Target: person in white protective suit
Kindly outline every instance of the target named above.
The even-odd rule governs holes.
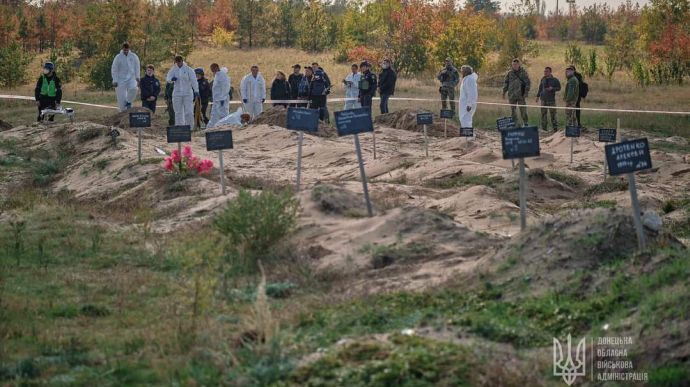
[[[345,86],[346,93],[345,94],[346,100],[344,110],[354,109],[362,106],[359,102],[359,83],[361,78],[361,74],[358,71],[359,68],[357,64],[352,64],[351,69],[351,73],[347,75],[343,82]]]
[[[478,97],[477,80],[478,76],[469,65],[463,65],[461,68],[462,79],[460,88],[459,111],[460,124],[462,128],[472,128],[473,126],[472,120],[476,110]]]
[[[229,115],[229,95],[231,84],[231,80],[227,73],[228,69],[224,67],[221,69],[217,63],[212,63],[210,68],[214,76],[212,88],[212,99],[213,103],[211,111],[211,118],[206,128],[212,128],[221,119]]]
[[[263,104],[266,98],[266,84],[263,76],[259,73],[259,69],[257,65],[253,65],[251,68],[251,72],[241,79],[240,90],[242,101],[245,107],[245,111],[253,117],[255,117],[262,113],[263,109]]]
[[[122,112],[132,107],[132,103],[135,99],[140,79],[140,61],[138,57],[135,53],[131,52],[129,44],[126,41],[122,46],[120,53],[115,56],[111,68],[112,84],[115,88],[119,111]]]
[[[194,70],[184,62],[182,56],[176,56],[174,64],[167,74],[166,81],[174,83],[174,87],[172,97],[173,109],[175,113],[175,125],[189,125],[192,130],[194,129],[194,99],[199,97],[199,88],[197,79]]]

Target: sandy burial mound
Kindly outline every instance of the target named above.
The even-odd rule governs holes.
[[[383,126],[422,133],[423,129],[422,125],[417,125],[416,114],[421,111],[410,109],[404,109],[394,112],[380,115],[375,118],[375,123]],[[447,133],[448,137],[455,137],[459,136],[459,126],[452,120],[448,120],[444,125],[444,120],[440,118],[439,114],[434,113],[434,123],[431,125],[427,125],[427,133],[429,136],[444,137],[445,131],[444,126],[447,125]]]
[[[285,128],[287,121],[287,108],[280,106],[274,106],[267,109],[252,121],[251,124],[258,125],[271,125]],[[334,137],[338,135],[336,129],[320,121],[319,124],[318,132],[315,133],[305,132],[307,134],[311,134],[322,137]]]
[[[315,252],[316,268],[321,275],[338,278],[351,278],[343,292],[365,293],[399,289],[425,289],[439,285],[451,279],[460,272],[472,271],[480,258],[496,253],[496,247],[504,238],[478,234],[456,222],[449,216],[434,210],[410,207],[393,209],[385,214],[370,218],[357,217],[363,210],[359,202],[343,188],[332,185],[317,185],[311,193],[307,192],[302,194],[303,213],[300,222],[302,226],[297,237],[309,251]],[[328,196],[338,200],[339,208],[334,209]]]
[[[129,113],[134,112],[147,112],[151,114],[151,128],[144,128],[144,132],[148,134],[153,133],[160,135],[165,135],[167,124],[167,115],[164,117],[156,117],[148,108],[142,107],[134,107],[124,112],[119,112],[103,118],[97,121],[97,123],[107,126],[125,129],[129,129]]]

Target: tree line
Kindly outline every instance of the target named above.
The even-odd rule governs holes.
[[[13,86],[26,81],[26,66],[34,54],[48,51],[62,78],[67,82],[77,76],[97,88],[110,88],[109,66],[121,43],[126,40],[132,43],[143,63],[159,64],[170,60],[175,54],[188,55],[198,41],[230,48],[279,47],[295,47],[314,52],[329,51],[341,62],[367,59],[377,64],[384,57],[391,58],[396,69],[403,75],[419,74],[435,67],[446,57],[491,72],[504,69],[508,60],[516,57],[524,60],[535,52],[534,39],[583,41],[605,45],[596,74],[626,69],[640,84],[679,82],[690,75],[690,0],[652,0],[648,6],[641,7],[630,2],[614,9],[604,4],[546,14],[543,0],[522,0],[509,9],[501,10],[497,0],[467,0],[461,7],[453,0],[378,0],[366,2],[359,0],[75,0],[4,0],[0,5],[0,86]],[[491,52],[498,52],[493,62],[488,59]]]

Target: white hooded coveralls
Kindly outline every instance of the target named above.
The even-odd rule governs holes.
[[[349,73],[345,79],[346,82],[351,82],[351,84],[345,86],[346,90],[345,96],[347,99],[354,98],[354,100],[347,100],[345,103],[345,110],[353,109],[361,107],[359,100],[359,84],[361,77],[361,73]]]
[[[459,107],[458,113],[459,111],[460,124],[462,128],[472,128],[473,126],[472,120],[476,110],[478,96],[477,81],[478,75],[474,72],[471,74],[463,77],[460,88]],[[471,107],[471,111],[467,111],[468,106]]]
[[[240,86],[241,97],[244,101],[246,98],[245,108],[247,113],[254,117],[258,116],[263,110],[263,102],[266,98],[266,83],[260,72],[255,78],[250,72],[249,74],[242,78]]]
[[[206,128],[212,128],[219,120],[229,115],[229,96],[231,81],[227,73],[228,69],[225,66],[215,73],[212,88],[212,97],[213,101],[210,120]]]
[[[112,83],[117,83],[116,90],[116,94],[119,110],[122,112],[126,110],[129,103],[130,108],[137,94],[137,82],[140,78],[140,61],[137,55],[131,51],[126,55],[121,51],[115,56],[111,68]]]
[[[183,62],[182,66],[178,68],[177,64],[173,64],[166,77],[166,82],[173,82],[173,78],[177,78],[174,82],[174,87],[172,97],[173,108],[175,113],[175,125],[189,125],[192,130],[194,129],[194,94],[199,92],[198,83],[193,69]]]

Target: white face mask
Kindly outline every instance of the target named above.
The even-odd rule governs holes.
[[[50,70],[44,68],[42,71],[44,72],[42,73],[46,75],[50,73]]]
[[[383,65],[382,63],[382,67],[383,69],[387,69],[391,66],[388,64],[384,63]]]

